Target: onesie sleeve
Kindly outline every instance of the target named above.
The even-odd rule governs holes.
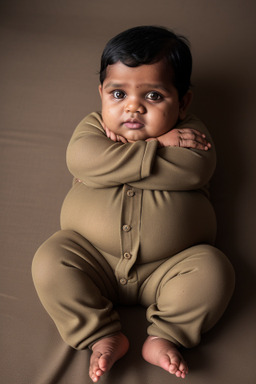
[[[132,144],[129,143],[125,144],[118,142],[114,142],[107,137],[102,125],[101,114],[94,112],[81,121],[75,130],[72,136],[67,149],[67,165],[69,170],[74,177],[79,179],[86,185],[93,188],[105,188],[138,181],[148,177],[151,173],[157,149],[157,141],[146,142],[144,141],[138,141]]]
[[[157,190],[184,191],[199,189],[205,187],[213,175],[216,165],[216,155],[214,143],[206,127],[203,122],[193,115],[188,115],[185,120],[178,124],[175,128],[193,128],[205,134],[212,145],[211,149],[207,151],[176,147],[165,147],[158,149],[152,169],[151,174],[142,180],[139,180],[132,184],[132,186],[143,189]]]

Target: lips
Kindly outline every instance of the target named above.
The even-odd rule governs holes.
[[[136,119],[129,119],[125,121],[124,124],[128,129],[140,129],[145,125],[142,122]]]

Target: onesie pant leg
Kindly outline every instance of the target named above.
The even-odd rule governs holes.
[[[35,255],[32,266],[32,272],[34,283],[40,299],[43,305],[56,324],[60,334],[66,343],[77,349],[83,349],[103,337],[120,330],[121,326],[117,312],[113,308],[113,304],[116,300],[117,289],[114,275],[109,265],[104,258],[88,241],[78,234],[72,231],[59,231],[50,238],[40,247]]]
[[[201,334],[211,328],[219,319],[223,313],[230,299],[234,289],[234,272],[230,263],[223,253],[211,246],[207,245],[198,245],[184,251],[165,261],[145,282],[141,288],[140,297],[141,304],[148,307],[147,314],[147,319],[151,324],[148,329],[148,335],[161,337],[188,348],[195,346],[200,342]]]

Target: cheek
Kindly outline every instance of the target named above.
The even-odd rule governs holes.
[[[107,103],[106,101],[102,103],[102,115],[105,116],[106,119],[107,117],[111,112],[112,109],[109,107],[108,102]]]
[[[158,123],[159,125],[166,126],[167,123],[169,126],[170,122],[171,115],[168,110],[167,112],[166,110],[159,112],[157,117]]]
[[[166,109],[163,113],[163,119],[172,123],[177,121],[179,116],[179,107],[175,105],[173,108]]]
[[[155,121],[155,125],[158,127],[160,134],[161,134],[165,133],[173,128],[176,124],[178,120],[179,115],[176,109],[172,110],[168,109],[166,109],[161,111],[157,111],[159,112],[154,121]]]
[[[109,106],[105,104],[106,105],[102,105],[102,117],[104,122],[108,128],[114,132],[116,132],[117,129],[119,125],[120,115],[117,111],[116,108],[110,107]]]
[[[112,122],[112,125],[116,120],[118,115],[115,109],[106,107],[102,110],[103,118],[108,120]]]

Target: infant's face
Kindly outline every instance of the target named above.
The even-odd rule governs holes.
[[[156,63],[148,65],[143,65],[134,68],[126,66],[120,62],[109,66],[107,69],[107,74],[102,86],[99,87],[102,103],[102,114],[103,120],[108,129],[130,141],[144,140],[162,135],[174,127],[181,113],[178,91],[174,86],[170,74],[170,68],[163,59]]]

